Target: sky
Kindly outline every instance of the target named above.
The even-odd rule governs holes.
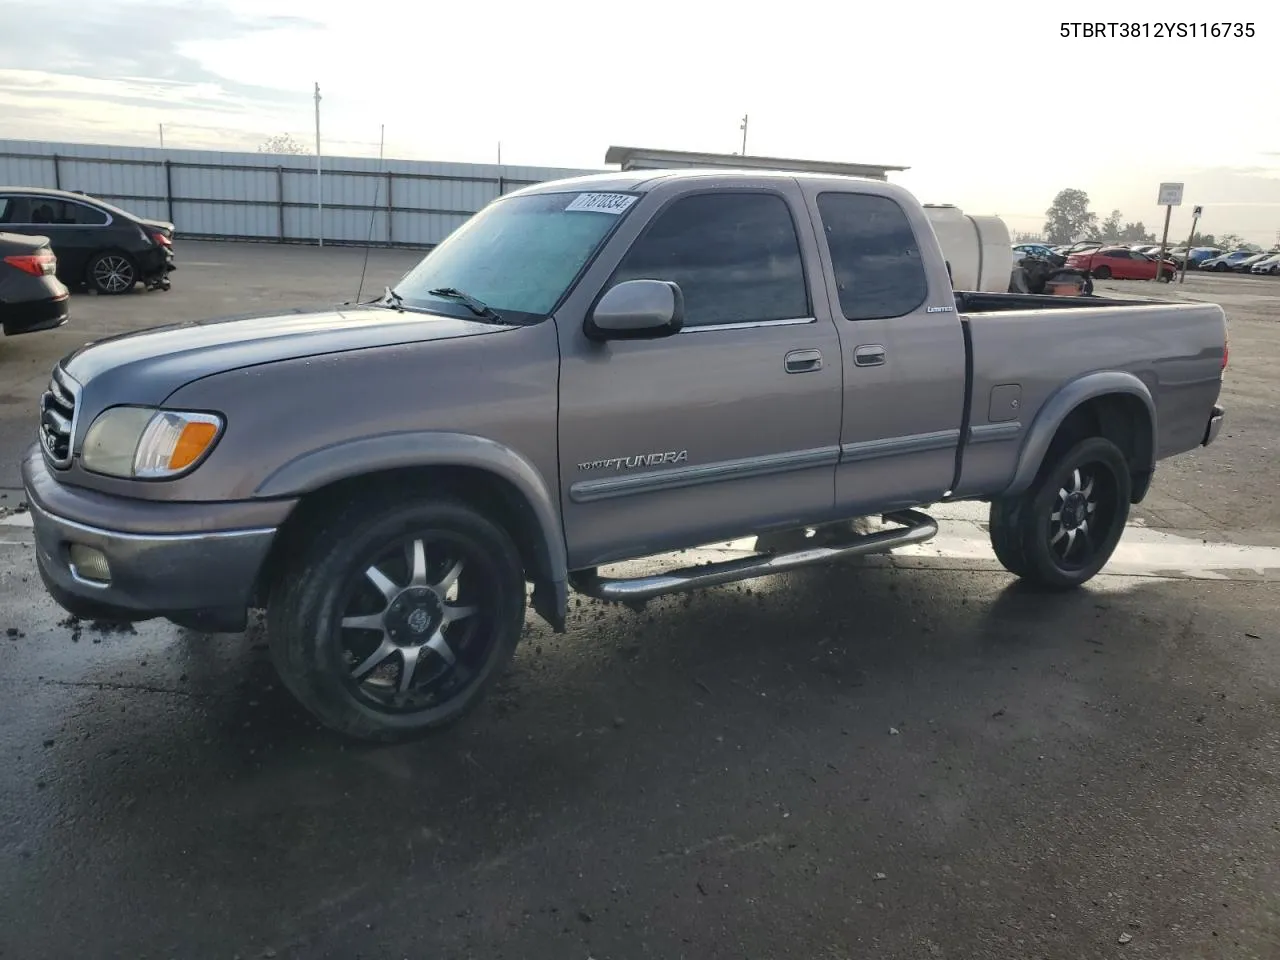
[[[909,166],[891,177],[926,203],[955,203],[969,213],[1001,215],[1014,231],[1039,231],[1054,194],[1066,187],[1084,189],[1101,220],[1114,208],[1158,233],[1165,213],[1156,203],[1160,181],[1185,182],[1185,204],[1173,211],[1170,237],[1186,238],[1193,203],[1205,206],[1199,229],[1270,246],[1280,240],[1280,106],[1274,65],[1280,50],[1280,4],[1166,0],[1158,5],[1081,0],[1070,5],[983,0],[977,3],[858,4],[793,0],[784,6],[648,0],[643,4],[570,0],[410,3],[406,0],[112,0],[64,0],[53,7],[0,0],[0,138],[158,146],[161,123],[167,147],[250,150],[280,132],[314,144],[313,83],[320,83],[323,153],[375,157],[382,128],[389,157],[474,162],[512,164],[601,169],[610,144],[730,153],[741,149],[740,119],[748,115],[748,154]],[[1253,23],[1253,37],[1062,37],[1062,22],[1114,20],[1120,7],[1134,24],[1204,24],[1211,7],[1221,23]]]

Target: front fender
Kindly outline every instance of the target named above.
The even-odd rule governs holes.
[[[1104,371],[1089,374],[1068,383],[1049,397],[1036,415],[1022,445],[1012,481],[1001,495],[1006,496],[1016,495],[1026,490],[1034,480],[1058,430],[1069,415],[1082,404],[1092,399],[1106,395],[1125,394],[1138,398],[1146,408],[1151,435],[1152,450],[1156,450],[1157,416],[1155,403],[1146,384],[1134,374],[1122,371]]]
[[[567,556],[557,503],[539,471],[527,458],[509,447],[476,435],[433,431],[384,434],[344,442],[300,455],[268,475],[253,493],[256,498],[298,497],[335,482],[368,473],[401,468],[441,466],[474,468],[493,474],[510,484],[525,499],[540,532],[540,550],[554,607],[562,609],[567,600]]]

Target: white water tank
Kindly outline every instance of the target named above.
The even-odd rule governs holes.
[[[1009,229],[998,216],[970,216],[951,204],[924,204],[925,209],[945,258],[950,265],[953,287],[962,291],[1008,292],[1013,268],[1013,257]]]

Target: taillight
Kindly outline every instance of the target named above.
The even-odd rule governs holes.
[[[171,240],[163,233],[156,232],[152,234],[153,241],[158,245],[167,247],[172,246]]]
[[[53,275],[56,269],[56,259],[52,252],[32,255],[17,255],[5,257],[4,262],[24,272],[37,277]]]

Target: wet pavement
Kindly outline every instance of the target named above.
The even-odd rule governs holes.
[[[981,507],[947,506],[935,541],[896,553],[655,602],[641,613],[575,598],[569,633],[557,637],[532,618],[510,674],[461,727],[418,743],[391,747],[353,745],[317,728],[276,683],[260,631],[207,637],[154,621],[123,630],[69,619],[40,590],[16,483],[16,460],[51,362],[81,341],[127,328],[288,303],[350,299],[363,252],[188,243],[172,294],[76,299],[73,328],[0,342],[0,910],[0,958],[555,958],[770,958],[947,960],[1112,957],[1274,960],[1280,953],[1280,504],[1275,492],[1280,325],[1271,286],[1193,277],[1174,296],[1221,298],[1233,310],[1227,429],[1212,449],[1164,464],[1106,574],[1072,595],[1041,595],[1018,586],[990,556]],[[366,290],[393,280],[417,255],[374,251]]]
[[[975,555],[881,557],[658,602],[641,614],[582,600],[567,635],[555,637],[533,620],[509,677],[464,726],[414,745],[357,747],[317,730],[276,684],[260,634],[204,637],[154,621],[123,631],[68,620],[34,587],[27,528],[0,526],[0,956],[9,957],[909,957],[1068,957],[1113,955],[1127,934],[1126,955],[1145,957],[1275,957],[1280,943],[1280,654],[1280,570],[1267,547],[1239,568],[1215,567],[1213,544],[1191,572],[1105,576],[1071,596],[1041,596],[988,569],[960,507],[938,537]]]

